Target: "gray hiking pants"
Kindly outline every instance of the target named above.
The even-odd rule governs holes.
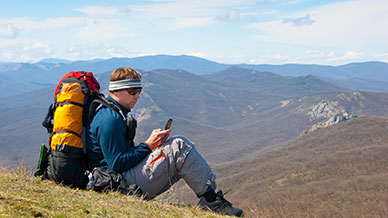
[[[138,184],[145,195],[145,199],[151,199],[167,190],[182,177],[198,197],[203,194],[210,188],[216,189],[216,184],[215,182],[216,176],[204,159],[195,148],[194,144],[184,137],[180,136],[175,136],[170,138],[162,145],[158,148],[155,148],[148,156],[132,169],[123,172],[123,176],[127,184]]]

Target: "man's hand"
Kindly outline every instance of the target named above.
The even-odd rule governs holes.
[[[164,143],[167,139],[168,138],[171,131],[170,129],[166,130],[156,129],[154,129],[149,137],[145,142],[146,145],[152,150],[156,147],[158,147]]]

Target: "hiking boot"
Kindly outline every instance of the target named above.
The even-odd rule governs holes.
[[[241,209],[233,207],[231,203],[225,199],[223,194],[221,190],[219,191],[218,191],[216,196],[216,200],[212,201],[213,202],[208,202],[205,197],[201,197],[198,203],[199,207],[205,210],[210,210],[210,211],[226,215],[230,215],[234,216],[241,217],[243,216],[243,212]]]

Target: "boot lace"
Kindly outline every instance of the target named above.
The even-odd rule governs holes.
[[[219,202],[219,203],[215,209],[218,211],[223,210],[225,208],[231,207],[232,205],[231,203],[224,198],[224,196],[226,194],[230,191],[228,191],[223,194],[221,190],[220,189],[217,193],[217,197],[216,198]]]

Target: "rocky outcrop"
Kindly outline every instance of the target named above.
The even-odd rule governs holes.
[[[305,105],[298,108],[298,111],[306,114],[314,124],[312,126],[309,130],[303,132],[303,134],[307,134],[318,129],[324,128],[356,117],[358,116],[353,114],[355,112],[359,112],[362,103],[357,101],[360,99],[360,93],[354,92],[347,96],[344,94],[339,95],[336,100],[323,100],[317,104],[310,106]],[[352,110],[351,108],[345,106],[351,103],[357,103],[358,107],[357,111]]]
[[[306,134],[307,134],[318,129],[325,128],[332,125],[357,117],[356,115],[349,115],[349,114],[345,112],[344,114],[338,114],[334,116],[333,116],[326,120],[322,122],[317,123],[312,126],[311,129],[308,130],[303,133]]]

